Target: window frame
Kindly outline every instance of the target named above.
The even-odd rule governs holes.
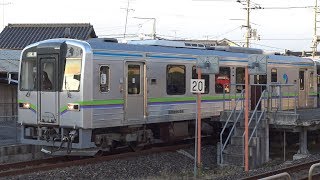
[[[299,89],[300,91],[304,91],[305,89],[305,71],[303,70],[299,70]],[[303,78],[301,78],[301,75],[303,75]]]
[[[167,64],[166,69],[166,94],[169,95],[185,95],[186,93],[186,70],[187,70],[185,65],[177,64]],[[171,69],[173,67],[182,67],[183,71],[184,69],[183,76],[183,84],[181,84],[185,86],[183,88],[183,92],[176,93],[172,93],[168,91],[169,83],[168,85],[169,77],[169,68]]]
[[[127,86],[126,84],[127,88],[126,86],[127,90],[127,95],[131,95],[129,96],[136,95],[141,95],[142,91],[140,91],[144,88],[142,88],[142,84],[141,84],[143,76],[142,72],[142,68],[143,68],[141,65],[132,63],[128,63],[130,64],[127,64]],[[140,89],[137,89],[137,93],[131,92],[133,93],[129,92],[129,88],[130,89],[132,88],[128,86],[134,84],[137,84],[135,83],[131,83],[130,85],[129,80],[129,66],[135,66],[139,67],[139,86],[138,88]]]
[[[245,67],[235,67],[235,74],[236,78],[235,79],[236,89],[235,89],[237,93],[241,93],[243,89],[244,91],[245,87]],[[238,75],[240,75],[243,74],[243,83],[239,82],[238,81],[238,77],[241,77]],[[239,87],[241,87],[241,90],[238,90]]]
[[[36,78],[37,76],[38,71],[37,64],[37,59],[35,58],[23,58],[21,61],[21,67],[19,77],[19,90],[22,91],[37,91],[38,89],[38,79]],[[22,88],[23,86],[28,80],[26,80],[24,76],[26,75],[25,70],[25,63],[28,62],[32,62],[32,61],[34,62],[34,66],[32,68],[32,73],[34,73],[36,74],[32,74],[33,82],[34,80],[33,88]],[[35,72],[34,72],[34,68],[37,71]],[[31,73],[28,74],[31,75]]]
[[[81,90],[82,83],[81,82],[81,78],[83,75],[82,69],[83,67],[83,59],[82,57],[78,58],[77,57],[75,58],[79,59],[80,63],[80,71],[79,82],[79,86],[77,90],[66,89],[68,88],[64,87],[64,84],[62,85],[61,89],[63,90],[61,91],[77,92],[80,92]],[[67,62],[68,60],[72,60],[73,59],[68,59],[71,57],[67,57],[65,61],[66,61],[65,64],[64,69],[64,73],[62,79],[63,77],[63,83],[66,83],[65,82],[66,74]]]
[[[111,80],[110,76],[111,72],[110,65],[99,65],[99,92],[102,93],[109,93],[110,91],[110,78]],[[102,67],[106,67],[108,68],[107,71],[108,69],[107,76],[107,80],[106,87],[107,91],[101,91],[101,69]]]
[[[277,68],[272,68],[270,73],[271,77],[271,83],[279,82],[278,81],[278,79],[277,74],[278,76],[277,72]],[[275,77],[275,82],[273,78]]]
[[[308,77],[309,81],[309,88],[312,89],[314,88],[314,71],[310,71],[309,74],[309,79]]]
[[[222,66],[220,67],[219,68],[219,74],[215,74],[215,80],[214,78],[215,85],[214,90],[215,88],[215,94],[221,94],[226,93],[224,94],[229,94],[231,90],[230,88],[231,80],[231,67],[229,66]],[[222,70],[221,70],[222,68],[227,69],[228,69],[228,72],[227,77],[229,78],[228,82],[229,80],[229,92],[226,92],[224,88],[223,90],[223,85],[222,88],[221,86],[222,90],[221,92],[217,91],[217,78],[220,78],[216,76],[225,76],[225,74],[221,74]]]

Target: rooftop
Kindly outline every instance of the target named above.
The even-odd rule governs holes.
[[[66,36],[66,29],[70,32],[68,38],[76,39],[81,40],[86,40],[90,38],[95,38],[97,37],[93,28],[93,26],[88,23],[68,23],[66,24],[8,24],[0,34],[0,49],[13,49],[17,50],[22,49],[28,45],[36,42],[48,39],[57,38],[62,38]]]

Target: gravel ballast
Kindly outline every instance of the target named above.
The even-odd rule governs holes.
[[[103,179],[154,179],[187,178],[193,177],[194,160],[192,158],[194,151],[193,147],[182,151],[168,152],[135,157],[126,159],[114,160],[101,163],[87,165],[85,166],[77,166],[60,169],[29,174],[9,177],[3,179],[47,179],[45,180],[54,179],[96,179],[94,180]],[[206,146],[202,148],[203,171],[207,171],[212,170],[217,167],[216,162],[216,146]],[[191,155],[191,157],[187,155]]]
[[[164,179],[193,179],[194,159],[193,160],[194,152],[194,148],[190,148],[181,150],[173,152],[166,152],[135,157],[125,159],[113,160],[95,164],[91,164],[83,166],[76,166],[60,169],[56,169],[49,171],[45,171],[41,172],[3,178],[1,179],[17,179],[36,180],[44,179],[48,180],[65,179],[71,180],[76,179],[93,179],[97,180],[108,179],[149,179],[153,180]],[[320,155],[314,155],[304,159],[283,162],[280,160],[271,160],[259,169],[251,170],[247,173],[243,171],[243,168],[239,167],[225,166],[227,167],[220,167],[217,165],[216,146],[209,145],[202,147],[202,161],[203,165],[202,170],[200,173],[200,179],[234,180],[244,177],[286,167],[295,164],[303,162],[312,161],[320,158]]]

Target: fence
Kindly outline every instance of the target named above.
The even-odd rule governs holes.
[[[268,111],[291,111],[296,112],[298,100],[298,90],[296,84],[250,84],[250,88],[249,95],[250,93],[249,106],[249,110],[254,110],[261,95],[263,90],[267,90],[267,95],[262,101],[259,105],[258,109],[268,108]],[[235,100],[239,98],[241,92],[244,88],[244,84],[228,84],[228,91],[223,91],[223,110],[232,110],[235,105]],[[242,102],[237,104],[236,110],[240,110],[244,106],[243,102],[244,102],[244,97],[242,97]]]
[[[20,129],[18,124],[17,123],[17,103],[0,103],[0,146],[6,145],[19,143]]]

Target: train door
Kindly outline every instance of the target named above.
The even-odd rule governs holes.
[[[125,121],[128,123],[145,121],[145,115],[146,111],[145,104],[146,100],[146,96],[145,77],[146,79],[145,70],[145,64],[142,62],[126,62],[125,65],[126,88],[125,97]]]
[[[306,70],[302,69],[300,69],[299,72],[299,84],[298,82],[299,88],[299,95],[298,100],[299,108],[303,108],[307,107],[307,94],[308,90],[307,92],[306,81]]]
[[[254,82],[253,86],[251,83],[251,110],[254,110],[256,107],[261,96],[263,91],[266,89],[267,79],[267,75],[254,75]],[[257,110],[261,110],[261,104],[259,104]]]
[[[57,88],[58,73],[57,68],[57,63],[58,55],[38,55],[38,59],[40,72],[39,70],[38,72],[38,77],[40,77],[38,80],[40,91],[38,91],[38,112],[41,112],[38,116],[38,123],[43,124],[49,123],[50,124],[58,124],[59,117],[58,110],[59,98]]]

